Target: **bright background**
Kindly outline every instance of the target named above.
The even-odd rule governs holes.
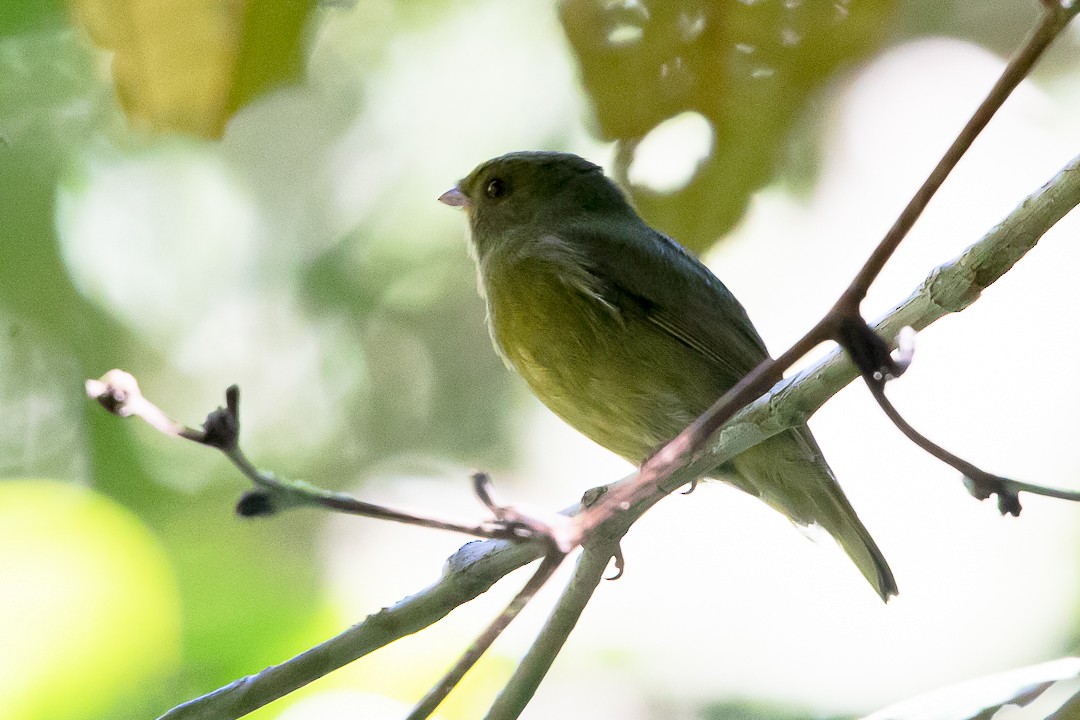
[[[994,80],[1033,19],[1033,3],[744,0],[740,3],[418,2],[295,3],[279,25],[233,24],[208,1],[178,10],[162,0],[8,3],[0,13],[0,479],[0,705],[12,720],[142,719],[297,653],[433,581],[461,537],[308,511],[244,522],[230,512],[244,482],[217,454],[108,416],[84,398],[82,380],[121,366],[139,377],[145,393],[178,419],[197,425],[234,381],[243,388],[244,448],[261,467],[392,505],[463,518],[480,517],[465,480],[474,466],[491,470],[504,497],[557,509],[630,468],[563,425],[534,400],[491,351],[465,245],[465,218],[434,199],[481,160],[512,149],[541,148],[579,152],[629,179],[648,219],[698,250],[747,307],[772,350],[781,351],[826,310]],[[811,423],[846,491],[896,572],[902,595],[883,606],[832,541],[809,542],[766,506],[718,483],[661,503],[625,539],[626,577],[602,586],[524,718],[792,718],[853,715],[954,681],[1080,652],[1080,507],[1031,496],[1018,520],[966,494],[955,474],[906,442],[856,385],[831,400]],[[990,471],[1063,487],[1080,488],[1076,441],[1080,218],[1074,213],[971,309],[920,334],[915,365],[889,392],[915,427]],[[1080,150],[1080,33],[1073,27],[972,149],[874,288],[864,308],[874,318],[908,295],[932,267],[957,255]],[[400,718],[517,588],[513,578],[439,625],[339,671],[253,715],[254,719]],[[446,720],[478,718],[528,646],[565,576],[557,577],[441,709]]]

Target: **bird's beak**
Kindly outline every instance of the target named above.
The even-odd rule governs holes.
[[[468,198],[456,185],[439,196],[438,201],[453,207],[461,207],[468,210],[470,204]]]

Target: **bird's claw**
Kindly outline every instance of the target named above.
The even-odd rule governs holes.
[[[619,580],[623,576],[625,568],[625,557],[621,548],[621,544],[616,545],[612,557],[614,560],[616,570],[615,574],[604,579],[611,581]]]

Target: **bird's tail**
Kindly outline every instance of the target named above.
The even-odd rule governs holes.
[[[885,602],[898,591],[893,574],[881,552],[842,491],[809,430],[806,426],[781,433],[741,453],[731,462],[740,477],[733,483],[757,496],[798,524],[805,525],[817,524],[829,532],[845,551]]]

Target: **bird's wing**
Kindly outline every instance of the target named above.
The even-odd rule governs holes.
[[[641,314],[646,320],[711,361],[733,384],[768,356],[767,349],[738,300],[704,265],[671,239],[634,218],[634,226],[615,234],[605,227],[574,228],[575,245],[582,248],[605,301],[622,312]]]

